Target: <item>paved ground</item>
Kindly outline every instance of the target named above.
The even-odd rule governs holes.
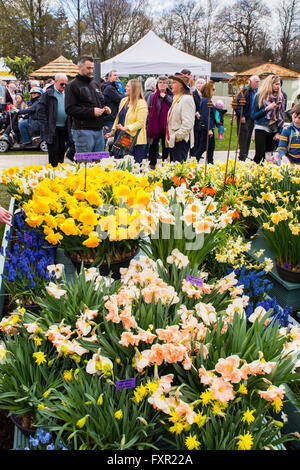
[[[21,152],[14,155],[4,154],[0,154],[0,175],[3,169],[10,168],[8,167],[18,166],[22,168],[29,165],[44,165],[48,163],[48,154],[39,154],[39,153],[27,155],[22,155]],[[215,152],[215,161],[226,161],[227,155],[227,151]],[[235,151],[233,149],[230,153],[230,158],[234,159],[235,155]],[[250,156],[253,157],[255,151],[250,151]],[[70,163],[70,160],[66,159],[65,161]]]

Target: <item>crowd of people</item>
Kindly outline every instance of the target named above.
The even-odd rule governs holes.
[[[108,152],[116,158],[120,158],[126,153],[131,153],[139,164],[145,159],[149,159],[150,167],[154,169],[158,160],[184,161],[188,156],[195,157],[198,161],[206,156],[208,163],[214,164],[215,141],[217,133],[219,139],[224,139],[224,117],[227,111],[221,99],[211,102],[216,90],[201,77],[193,84],[191,73],[187,68],[169,76],[149,77],[143,85],[140,79],[130,79],[124,89],[117,70],[112,70],[98,83],[93,79],[94,61],[93,56],[82,56],[78,62],[78,74],[71,82],[64,73],[58,73],[41,88],[39,82],[29,81],[30,102],[24,102],[24,92],[13,83],[5,85],[5,96],[6,110],[14,109],[14,114],[7,124],[5,132],[13,131],[19,134],[24,149],[30,146],[32,134],[38,134],[47,144],[50,164],[55,167],[67,157],[73,161],[75,153]],[[252,76],[243,103],[241,93],[237,98],[236,116],[240,154],[239,159],[244,161],[248,158],[251,141],[254,133],[255,145],[255,163],[261,163],[266,157],[266,153],[278,151],[280,159],[285,156],[294,163],[299,162],[299,95],[291,113],[287,114],[287,96],[282,89],[282,81],[278,75],[269,75],[260,88],[260,77]],[[287,115],[291,122],[287,127]]]

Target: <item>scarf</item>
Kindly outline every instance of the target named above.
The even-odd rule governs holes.
[[[148,127],[147,129],[148,137],[156,139],[161,135],[165,135],[166,133],[167,117],[169,109],[169,105],[163,100],[160,100],[160,93],[158,89],[153,95],[152,102],[148,118]],[[158,110],[160,105],[160,111]]]
[[[279,107],[270,111],[267,112],[266,116],[270,121],[270,126],[272,126],[275,124],[278,128],[282,127],[285,121],[285,99],[282,93],[281,95],[281,102]],[[278,95],[270,94],[268,100],[266,98],[263,103],[265,107],[266,107],[272,103],[278,101]]]

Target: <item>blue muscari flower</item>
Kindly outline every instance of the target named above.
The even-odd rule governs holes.
[[[46,450],[55,450],[55,446],[52,442],[51,444],[47,445]]]
[[[40,443],[39,440],[39,439],[34,438],[31,436],[30,435],[29,441],[30,445],[34,447],[38,447]]]
[[[65,448],[63,443],[61,439],[58,443],[58,447],[62,449],[62,450],[66,450],[66,448]]]
[[[15,253],[19,253],[21,248],[19,243],[15,243],[14,247],[14,251]]]
[[[14,269],[10,269],[8,273],[7,279],[11,282],[14,282],[16,278],[17,273],[16,272]]]
[[[254,310],[253,309],[253,303],[249,301],[247,306],[246,309],[246,314],[247,318],[252,314]]]
[[[5,238],[7,241],[12,240],[12,237],[10,233],[8,232],[7,231]]]
[[[41,444],[47,444],[51,442],[52,437],[51,433],[48,432],[42,428],[38,429],[36,436],[40,440]]]

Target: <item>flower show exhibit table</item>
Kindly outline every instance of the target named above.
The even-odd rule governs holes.
[[[64,264],[65,268],[65,271],[67,278],[71,279],[75,273],[76,269],[71,260],[66,254],[62,248],[58,248],[56,254],[56,263]],[[28,440],[20,430],[16,428],[15,435],[14,444],[14,448],[23,447],[27,445]],[[295,286],[298,290],[300,287],[300,285],[293,285],[287,290],[295,291]],[[272,254],[267,252],[267,248],[265,248],[265,254],[272,258]],[[2,261],[2,271],[4,267],[4,259],[0,261]],[[289,305],[295,306],[295,304],[288,301]],[[283,281],[279,284],[290,284]],[[271,274],[272,282],[275,282],[273,277]],[[276,279],[276,272],[274,269],[274,275]],[[283,305],[287,303],[285,300],[282,304]],[[12,202],[12,213],[13,211],[13,200]],[[254,249],[257,249],[258,247],[253,246]],[[278,296],[277,290],[275,295]],[[7,229],[11,231],[11,227]],[[280,449],[284,450],[281,446]],[[3,291],[3,287],[1,286],[1,287]],[[261,246],[258,248],[262,248]],[[255,240],[252,241],[255,242]],[[3,243],[6,244],[6,242]]]
[[[2,314],[4,302],[4,284],[3,280],[2,275],[4,271],[5,256],[0,255],[0,260],[0,319],[2,318]],[[5,229],[3,236],[2,247],[4,251],[2,252],[5,252],[6,248],[10,248],[10,240],[7,240],[7,234],[11,235],[14,228],[6,224]],[[13,214],[14,212],[15,203],[15,199],[11,198],[9,209],[9,212]]]
[[[274,266],[268,275],[269,279],[273,282],[273,288],[268,295],[276,297],[278,302],[282,307],[287,305],[293,307],[294,312],[300,312],[300,284],[292,283],[286,281],[280,278],[277,272],[276,268],[275,257],[273,253],[270,249],[266,244],[260,231],[258,231],[256,235],[251,242],[251,250],[249,254],[252,258],[257,259],[255,255],[251,252],[255,252],[264,249],[264,256],[271,258],[273,262]]]

